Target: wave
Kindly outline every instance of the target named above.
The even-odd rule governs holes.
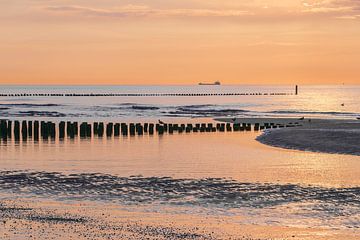
[[[230,116],[247,113],[251,111],[241,109],[229,108],[219,108],[219,106],[215,105],[190,105],[188,106],[181,106],[176,108],[176,110],[167,112],[167,115],[186,116],[214,117],[225,116]]]
[[[288,110],[278,110],[274,111],[270,111],[266,113],[281,114],[318,114],[335,115],[359,115],[359,113],[350,112],[346,112],[328,111],[306,111]]]
[[[21,111],[13,113],[9,112],[0,112],[0,116],[5,117],[63,117],[67,116],[66,114],[54,111]]]
[[[186,108],[190,108],[194,109],[195,107],[195,109],[199,108],[203,108],[207,107],[207,108],[211,107],[215,107],[218,105],[206,104],[201,104],[203,105],[199,104],[201,105],[186,105],[181,107]]]
[[[291,203],[313,203],[317,205],[311,211],[320,211],[331,215],[336,212],[337,216],[351,215],[350,208],[360,212],[360,187],[346,188],[329,188],[313,186],[303,186],[294,184],[246,183],[220,178],[186,179],[178,179],[167,177],[145,177],[139,176],[121,177],[113,175],[94,173],[72,174],[67,175],[56,172],[4,171],[0,171],[0,189],[18,194],[28,194],[47,197],[55,197],[61,199],[76,199],[99,200],[117,202],[124,204],[155,203],[177,205],[186,205],[207,207],[212,206],[223,208],[269,208]]]
[[[135,110],[157,110],[161,108],[153,106],[137,105],[133,105],[131,108]]]
[[[87,108],[88,110],[93,111],[119,111],[124,110],[122,111],[140,110],[145,110],[143,111],[150,110],[157,110],[161,108],[159,107],[149,105],[135,104],[129,103],[125,103],[123,104],[119,104],[115,106],[94,106]]]
[[[21,107],[25,108],[40,107],[53,107],[62,106],[64,105],[56,104],[49,103],[43,104],[38,104],[22,103],[12,103],[10,104],[0,104],[0,106],[9,107]]]

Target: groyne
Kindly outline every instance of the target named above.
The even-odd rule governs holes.
[[[9,120],[0,120],[0,138],[3,139],[11,138],[27,140],[25,139],[30,138],[37,139],[41,138],[45,139],[50,138],[54,139],[57,138],[62,139],[66,137],[69,138],[82,137],[80,138],[129,136],[142,135],[146,134],[150,135],[159,134],[157,135],[180,133],[178,134],[184,133],[188,134],[193,133],[225,132],[256,131],[260,131],[266,129],[293,127],[300,126],[300,123],[296,122],[287,124],[263,123],[257,123],[253,124],[245,122],[241,123],[222,123],[218,122],[204,123],[162,123],[134,123],[94,122],[81,122],[61,121],[56,123],[51,121],[36,121],[17,120],[13,121]]]

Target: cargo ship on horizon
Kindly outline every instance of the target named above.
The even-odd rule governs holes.
[[[213,83],[201,83],[201,82],[197,85],[220,85],[222,84],[218,81],[217,81]]]

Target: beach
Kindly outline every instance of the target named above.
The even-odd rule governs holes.
[[[234,121],[231,119],[219,119],[220,121],[229,122],[240,122],[258,123],[262,124],[267,123],[273,123],[285,126],[289,125],[293,127],[286,127],[288,128],[267,130],[256,139],[260,142],[276,147],[280,147],[288,149],[293,149],[307,151],[341,154],[360,155],[360,120],[356,119],[351,120],[329,119],[313,119],[309,118],[305,119],[301,118],[255,118],[249,119],[245,118],[241,118]],[[295,122],[298,126],[294,127],[292,126]]]
[[[2,201],[0,215],[2,219],[0,230],[1,239],[120,239],[215,239],[240,239],[244,240],[275,239],[317,239],[321,240],[330,239],[358,239],[357,230],[342,230],[314,227],[300,227],[272,226],[248,224],[239,224],[243,216],[230,216],[222,218],[208,216],[190,215],[186,213],[170,213],[146,212],[135,206],[124,209],[116,205],[106,204],[108,205],[95,204],[90,202],[74,203],[67,203],[45,200],[34,202],[28,199],[19,199],[15,201]]]
[[[286,99],[292,104],[296,97],[292,95],[284,96],[218,96],[210,101],[208,97],[166,97],[166,104],[163,97],[37,97],[21,96],[1,98],[1,115],[5,121],[11,121],[13,134],[15,121],[19,121],[19,137],[7,134],[0,139],[0,219],[0,236],[4,239],[69,239],[298,239],[359,239],[360,197],[359,127],[356,102],[350,109],[336,110],[331,107],[313,110],[306,99],[300,99],[302,106],[292,110],[280,103]],[[55,127],[54,135],[40,131],[39,139],[22,130],[23,123],[33,127],[36,121],[41,121]],[[68,135],[66,125],[72,127],[76,121],[80,132]],[[162,92],[179,92],[182,88],[168,88]],[[104,134],[97,133],[100,122],[104,127]],[[129,89],[146,92],[151,90],[143,87]],[[73,92],[74,88],[61,87],[63,91]],[[81,127],[84,122],[86,127],[85,136],[81,132]],[[102,88],[94,87],[87,91],[95,92]],[[109,92],[112,88],[103,87],[103,92]],[[40,92],[53,91],[44,87]],[[152,123],[154,133],[148,132]],[[61,125],[65,134],[59,134]],[[136,131],[130,132],[131,123]]]
[[[360,240],[360,234],[360,50],[360,0],[282,0],[228,1],[172,0],[105,0],[29,0],[0,1],[0,240],[310,240]]]

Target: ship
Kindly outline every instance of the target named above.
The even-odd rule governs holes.
[[[201,83],[201,82],[197,85],[220,85],[222,84],[218,81],[217,81],[213,83]]]

